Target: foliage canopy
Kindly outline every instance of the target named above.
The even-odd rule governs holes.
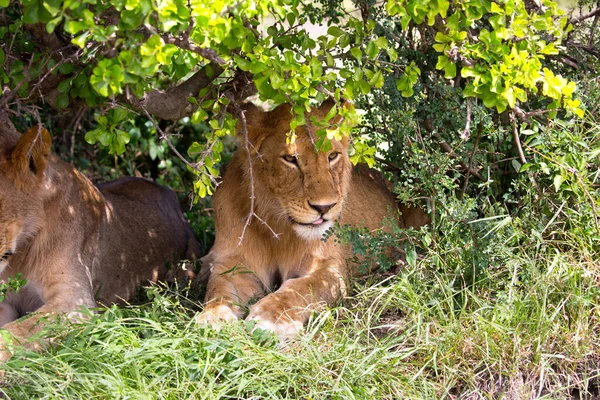
[[[357,12],[346,12],[341,2],[303,3],[298,0],[219,1],[147,0],[108,1],[104,0],[3,0],[0,57],[0,78],[5,88],[1,107],[20,116],[27,112],[42,120],[35,106],[43,103],[63,112],[84,106],[96,110],[95,122],[85,135],[86,142],[99,143],[118,155],[124,153],[132,134],[122,127],[138,115],[152,120],[177,121],[187,117],[192,124],[205,124],[210,128],[190,141],[187,166],[197,175],[196,190],[201,196],[212,193],[218,172],[215,167],[223,148],[221,138],[234,132],[235,109],[227,106],[257,93],[261,101],[292,103],[295,115],[291,128],[305,124],[304,111],[328,97],[358,101],[393,80],[398,94],[407,98],[434,98],[429,81],[442,81],[447,88],[456,88],[470,108],[470,98],[498,111],[527,118],[528,113],[546,110],[553,117],[559,109],[582,116],[579,99],[574,98],[575,83],[560,74],[550,61],[559,54],[574,25],[551,0],[541,2],[470,0],[452,3],[445,1],[388,0],[384,7],[372,1],[357,1]],[[345,117],[336,132],[316,129],[319,147],[328,146],[327,136],[347,134],[358,119],[353,109],[338,107],[333,112]],[[373,163],[373,148],[357,140],[353,161]],[[305,29],[308,23],[327,24],[327,32],[313,36]],[[167,125],[156,130],[160,139],[169,142]],[[463,136],[469,136],[469,114]]]

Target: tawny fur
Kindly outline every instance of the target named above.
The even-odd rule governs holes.
[[[163,279],[167,274],[167,267],[182,259],[195,260],[199,255],[199,246],[188,224],[183,217],[175,192],[144,179],[126,178],[96,186],[80,172],[50,152],[51,140],[48,131],[35,127],[26,132],[22,138],[3,139],[0,150],[0,279],[4,280],[20,272],[28,284],[17,293],[10,292],[4,302],[0,303],[0,324],[19,342],[35,349],[40,343],[26,340],[43,327],[39,320],[52,314],[76,316],[80,306],[95,307],[97,302],[103,304],[121,303],[133,296],[138,283]],[[10,358],[9,345],[0,339],[0,360]]]
[[[395,197],[388,190],[381,174],[365,167],[352,168],[347,152],[347,139],[332,142],[332,151],[318,153],[305,127],[296,129],[296,141],[291,145],[287,139],[291,114],[288,106],[281,106],[266,114],[253,107],[248,108],[246,115],[254,178],[255,212],[269,227],[256,218],[252,219],[239,244],[250,208],[251,188],[247,154],[243,142],[227,166],[223,179],[214,196],[216,241],[209,254],[202,260],[204,273],[210,273],[204,311],[196,318],[199,323],[218,324],[220,320],[243,318],[245,308],[252,300],[261,299],[250,307],[248,319],[256,320],[258,327],[271,330],[282,336],[290,335],[301,329],[311,312],[325,305],[332,305],[345,294],[348,280],[355,273],[346,261],[351,255],[351,249],[337,244],[334,239],[322,240],[323,227],[331,226],[333,221],[373,230],[382,228],[384,219],[398,215]],[[427,217],[421,209],[404,209],[400,225],[417,227],[427,223]],[[328,104],[308,115],[321,120],[332,105]],[[297,156],[297,165],[286,160],[291,155]],[[323,215],[318,206],[332,206]],[[325,220],[322,224],[309,225],[321,218]]]

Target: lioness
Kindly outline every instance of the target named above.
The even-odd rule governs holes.
[[[260,218],[252,218],[248,226],[245,222],[250,212],[252,189],[247,152],[242,144],[229,163],[213,198],[216,228],[216,241],[209,254],[203,258],[203,269],[210,266],[210,271],[204,311],[195,318],[202,324],[241,318],[249,301],[263,298],[250,307],[248,319],[257,321],[256,327],[270,330],[283,337],[296,333],[301,329],[312,311],[325,304],[329,306],[345,294],[349,277],[358,273],[345,262],[351,255],[351,249],[335,242],[334,238],[323,240],[324,233],[339,219],[341,224],[366,227],[371,230],[381,228],[384,219],[390,216],[397,207],[394,195],[387,190],[383,177],[377,172],[362,166],[353,170],[348,154],[348,139],[334,140],[330,152],[317,151],[310,133],[303,127],[296,128],[296,141],[290,144],[287,137],[290,127],[291,112],[289,106],[283,105],[270,112],[263,112],[251,105],[245,113],[254,177],[255,214]],[[417,227],[427,223],[427,217],[421,209],[402,208],[401,225]],[[307,116],[322,119],[333,104],[327,103]]]
[[[199,246],[188,224],[183,217],[175,194],[170,190],[144,179],[126,178],[96,186],[80,172],[51,153],[51,137],[47,130],[36,127],[29,130],[21,137],[4,133],[0,141],[0,280],[21,273],[27,284],[17,293],[9,292],[6,299],[0,304],[0,324],[19,342],[33,348],[39,347],[39,343],[25,340],[41,328],[40,318],[53,314],[76,316],[80,306],[95,307],[97,301],[103,304],[120,303],[132,297],[138,283],[145,281],[154,281],[164,278],[167,272],[166,266],[183,258],[194,259],[199,255]],[[10,357],[9,345],[0,338],[0,361]]]

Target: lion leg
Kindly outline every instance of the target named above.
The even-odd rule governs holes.
[[[348,277],[345,264],[331,259],[320,263],[313,271],[302,277],[286,280],[275,293],[270,294],[254,305],[250,307],[250,312],[247,319],[257,321],[256,328],[264,329],[272,331],[281,337],[290,336],[300,331],[312,312],[320,309],[325,306],[331,306],[345,295]]]
[[[228,321],[242,318],[245,312],[245,308],[251,299],[261,296],[264,292],[265,286],[259,277],[248,267],[243,262],[240,258],[236,258],[227,262],[213,264],[211,274],[208,281],[204,310],[196,317],[196,322],[200,324],[205,324],[218,326],[220,321]]]
[[[39,350],[46,346],[48,342],[42,337],[37,337],[49,319],[66,317],[71,320],[81,319],[84,315],[77,310],[82,306],[92,308],[96,305],[92,295],[91,286],[81,283],[87,280],[78,281],[71,276],[68,282],[57,282],[48,286],[45,291],[48,299],[41,307],[33,309],[27,307],[42,301],[30,298],[21,299],[21,305],[27,311],[32,311],[30,314],[4,325],[0,337],[0,362],[8,360],[12,354],[14,346],[20,346],[30,349]],[[73,291],[73,286],[81,286],[78,291]]]

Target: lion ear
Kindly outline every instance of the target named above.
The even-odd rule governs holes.
[[[12,165],[16,172],[23,175],[28,174],[32,174],[39,178],[41,178],[45,172],[51,149],[51,136],[49,132],[41,126],[35,126],[25,132],[17,144],[11,156]]]
[[[270,125],[266,117],[269,114],[251,103],[243,104],[242,111],[245,115],[247,134],[248,132],[248,138],[254,149],[259,150],[265,138],[267,137]],[[242,137],[242,125],[241,120],[238,124],[238,136],[241,145]]]

